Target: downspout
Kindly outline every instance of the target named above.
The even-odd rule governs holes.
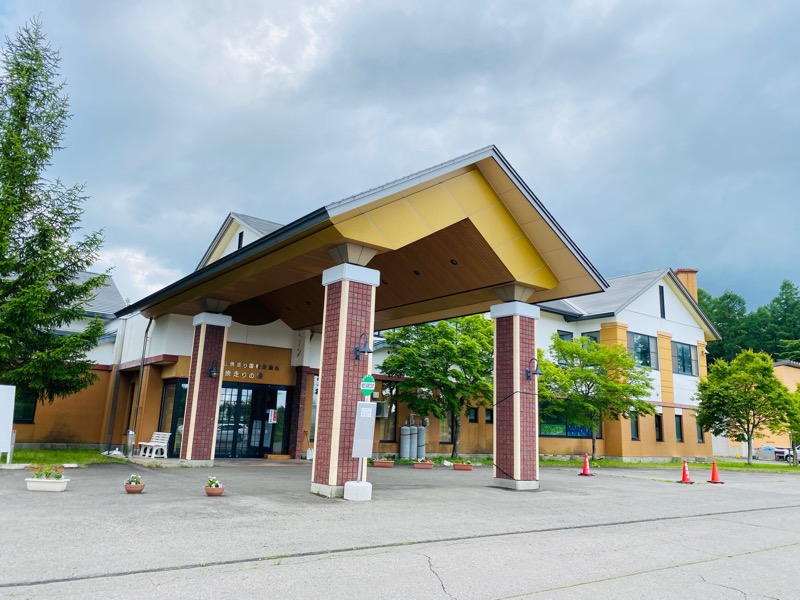
[[[139,374],[137,389],[136,400],[133,417],[132,431],[136,431],[142,384],[147,344],[149,338],[148,334],[154,318],[150,318],[144,334]]]
[[[117,332],[117,337],[115,341],[114,362],[114,366],[116,370],[111,398],[111,407],[107,426],[106,445],[106,450],[111,452],[113,433],[113,429],[116,413],[121,375],[120,367],[126,329],[127,323],[127,318],[120,320],[120,325]]]

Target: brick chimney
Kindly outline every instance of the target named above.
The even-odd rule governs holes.
[[[698,301],[698,296],[697,277],[698,269],[692,268],[679,268],[675,270],[675,274],[694,299],[696,301]]]

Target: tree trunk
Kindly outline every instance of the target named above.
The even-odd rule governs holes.
[[[596,460],[596,445],[597,437],[595,428],[593,426],[592,431],[592,447],[591,456],[592,460]]]
[[[753,435],[751,431],[747,437],[747,449],[748,447],[747,456],[747,461],[748,465],[752,465],[753,447]]]
[[[461,424],[461,413],[457,414],[451,413],[452,417],[453,441],[453,448],[451,458],[458,458],[460,444]]]

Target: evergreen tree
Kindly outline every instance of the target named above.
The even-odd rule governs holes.
[[[85,197],[81,186],[66,187],[59,181],[49,181],[44,177],[54,152],[59,150],[69,115],[64,83],[58,81],[59,53],[49,48],[39,20],[34,20],[21,28],[14,39],[7,39],[2,54],[2,69],[0,83],[0,383],[17,386],[17,396],[50,400],[79,392],[96,379],[85,353],[97,344],[103,328],[99,319],[92,320],[83,332],[65,335],[61,330],[83,318],[84,308],[96,289],[105,284],[106,274],[82,280],[77,277],[95,261],[102,239],[100,233],[92,233],[77,240]]]
[[[746,303],[743,297],[728,290],[719,297],[715,298],[701,288],[698,292],[699,305],[720,333],[722,339],[708,343],[709,363],[719,359],[732,360],[743,348],[747,334],[747,318]]]

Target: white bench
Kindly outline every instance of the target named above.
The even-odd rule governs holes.
[[[139,442],[139,455],[143,457],[160,458],[166,458],[167,452],[167,446],[171,433],[167,432],[154,432],[150,441],[148,442]]]

